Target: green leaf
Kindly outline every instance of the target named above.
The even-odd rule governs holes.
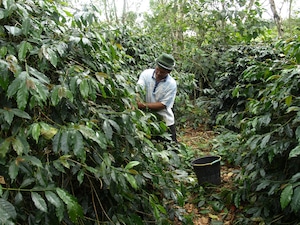
[[[89,39],[88,39],[84,37],[82,39],[82,43],[85,45],[93,46],[92,45]]]
[[[37,144],[38,142],[38,140],[41,133],[41,128],[39,124],[40,123],[35,123],[31,125],[31,133],[33,138],[36,142]]]
[[[7,49],[8,50],[6,46],[2,46],[0,49],[0,58],[4,58],[7,53]],[[7,65],[7,62],[3,61],[0,62],[3,63],[5,65]]]
[[[292,103],[292,95],[291,95],[287,97],[286,96],[285,102],[287,106],[290,106]]]
[[[132,161],[128,163],[125,167],[126,170],[128,170],[134,167],[135,166],[139,165],[141,163],[138,161]]]
[[[27,104],[29,94],[28,91],[27,87],[25,82],[23,82],[19,87],[17,94],[17,100],[18,108],[22,110],[24,110]]]
[[[103,124],[102,128],[104,132],[106,137],[107,137],[107,139],[111,140],[113,135],[113,131],[111,127],[109,122],[107,121],[109,120],[105,120],[103,123]]]
[[[20,139],[18,137],[16,138],[12,138],[12,146],[14,150],[15,150],[18,155],[22,155],[23,151],[23,145]]]
[[[43,47],[42,45],[42,52],[45,58],[55,67],[57,66],[57,61],[58,61],[56,53],[50,48],[49,47],[44,45]]]
[[[83,138],[80,132],[78,131],[77,130],[73,136],[72,134],[73,142],[73,149],[74,155],[81,159],[82,162],[86,161],[85,160],[85,151],[84,149]]]
[[[16,205],[16,206],[23,202],[24,198],[23,200],[23,196],[21,192],[19,190],[14,199],[14,205]]]
[[[17,162],[18,161],[14,160],[10,163],[9,170],[9,175],[12,180],[13,180],[17,177],[19,170],[19,165],[18,167]]]
[[[8,86],[7,95],[10,99],[13,95],[15,95],[19,89],[21,85],[21,83],[25,82],[25,79],[22,77],[17,77],[16,79],[12,81],[10,85]]]
[[[61,136],[60,143],[61,150],[64,154],[68,154],[69,152],[69,142],[68,144],[69,138],[69,131],[64,131]]]
[[[293,197],[292,198],[291,204],[291,208],[293,212],[298,213],[300,212],[300,186],[299,186],[295,188]]]
[[[294,182],[295,183],[299,178],[300,180],[300,172],[299,172],[295,174],[294,174],[290,180],[290,182]]]
[[[60,163],[65,167],[69,169],[70,167],[70,163],[69,165],[68,159],[72,157],[71,155],[62,155],[59,159]]]
[[[14,117],[14,113],[9,109],[0,109],[0,113],[3,113],[4,117],[4,119],[10,126],[12,122]]]
[[[30,163],[30,164],[35,166],[39,168],[43,168],[43,165],[40,159],[34,156],[33,156],[27,155],[29,156],[23,156],[23,159]]]
[[[1,20],[6,17],[6,14],[4,10],[2,9],[0,9],[0,20]]]
[[[289,185],[286,186],[282,192],[280,196],[280,200],[281,206],[282,209],[286,208],[286,207],[291,201],[293,193],[293,186],[289,184]]]
[[[56,106],[59,102],[61,98],[58,94],[59,93],[59,89],[63,88],[59,85],[57,86],[56,86],[52,89],[51,94],[51,102],[53,106]]]
[[[42,83],[45,84],[49,84],[50,82],[49,78],[44,74],[40,72],[36,69],[32,67],[28,66],[28,70],[29,74],[31,74],[32,75]]]
[[[80,185],[81,184],[82,184],[84,177],[85,173],[83,169],[82,169],[78,172],[77,177],[77,179]]]
[[[4,26],[9,33],[14,36],[18,36],[22,34],[22,30],[19,28],[18,27],[5,25],[6,26]]]
[[[14,108],[15,109],[11,109],[11,110],[14,114],[15,115],[21,118],[27,119],[31,119],[31,116],[26,112],[22,110]]]
[[[135,178],[130,174],[126,173],[124,175],[126,179],[135,190],[139,189],[138,188]]]
[[[49,211],[47,209],[47,205],[45,201],[41,196],[41,195],[35,192],[32,192],[31,195],[32,200],[37,208],[42,211],[45,212]]]
[[[298,126],[295,132],[297,140],[298,140],[299,143],[300,141],[300,126]]]
[[[11,81],[10,80],[10,75],[8,74],[8,70],[6,64],[5,66],[1,66],[1,50],[4,48],[0,48],[0,66],[1,70],[0,83],[0,88],[1,86],[3,90],[7,90],[7,88],[9,85]]]
[[[81,81],[79,86],[80,92],[83,98],[87,98],[89,95],[89,84],[87,79],[85,79]]]
[[[69,41],[72,42],[78,43],[82,40],[81,39],[80,37],[73,36],[69,36]]]
[[[293,107],[289,107],[287,110],[287,113],[295,111],[297,112],[300,111],[300,107],[296,106],[291,106]]]
[[[113,127],[114,128],[119,132],[121,131],[120,126],[113,120],[108,120],[108,121]]]
[[[36,97],[36,100],[37,98],[40,102],[40,100],[44,102],[46,101],[48,96],[49,92],[46,86],[38,82],[35,82],[36,87],[34,91],[31,91],[31,94]]]
[[[20,186],[20,188],[24,188],[27,187],[32,184],[36,181],[35,178],[26,178],[26,180],[25,178]]]
[[[260,144],[260,148],[264,148],[269,141],[271,136],[272,135],[269,134],[265,135]]]
[[[62,173],[65,173],[65,170],[61,162],[62,161],[58,159],[58,160],[53,161],[53,165],[56,169]]]
[[[61,55],[59,56],[63,56],[68,49],[68,44],[67,44],[64,42],[60,42],[56,47],[57,52]]]
[[[74,196],[71,195],[62,189],[60,188],[56,188],[56,191],[58,195],[67,206],[68,212],[70,218],[73,223],[77,223],[77,219],[83,217],[83,210],[81,206],[78,203]]]
[[[83,136],[87,139],[91,139],[92,140],[99,144],[99,145],[102,149],[106,149],[107,145],[105,144],[107,143],[105,138],[103,134],[99,132],[96,133],[94,130],[86,126],[82,125],[80,125],[79,128],[79,130]]]
[[[7,152],[9,151],[11,143],[11,140],[8,138],[6,139],[0,143],[0,157],[4,158],[5,157]]]
[[[58,152],[60,149],[60,143],[61,135],[61,131],[58,131],[57,133],[52,140],[53,152],[58,153]]]
[[[54,192],[50,191],[45,191],[45,196],[48,202],[49,202],[56,207],[56,215],[58,218],[60,222],[63,219],[64,215],[64,206],[61,200],[60,199]]]
[[[61,208],[62,204],[61,200],[60,199],[54,192],[50,191],[45,191],[45,196],[48,201],[57,208]]]
[[[293,148],[289,154],[289,158],[291,158],[296,157],[300,155],[300,145],[296,146],[294,149]]]
[[[0,198],[0,223],[3,219],[5,222],[5,219],[8,220],[11,218],[11,219],[15,219],[17,216],[17,214],[15,208],[11,203],[6,200],[2,198]],[[3,224],[5,224],[4,222]]]
[[[22,31],[25,36],[27,36],[28,33],[30,29],[30,20],[28,17],[24,19],[22,23]]]
[[[23,61],[26,57],[27,52],[31,49],[32,49],[32,48],[31,44],[26,41],[22,41],[19,46],[18,57],[20,61]]]

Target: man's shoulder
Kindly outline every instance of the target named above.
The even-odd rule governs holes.
[[[171,85],[172,84],[176,86],[177,84],[176,80],[171,76],[169,75],[168,81]]]
[[[141,74],[146,75],[151,75],[151,77],[154,71],[154,69],[145,69],[144,72],[143,70]]]

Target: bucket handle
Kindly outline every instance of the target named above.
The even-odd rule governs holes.
[[[203,164],[193,164],[193,166],[210,166],[220,161],[221,159],[221,157],[218,157],[220,158],[212,162]]]

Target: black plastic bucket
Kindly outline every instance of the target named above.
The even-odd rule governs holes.
[[[192,164],[193,168],[198,180],[198,184],[201,185],[205,183],[209,183],[213,184],[218,185],[221,183],[220,170],[220,166],[221,156],[205,156],[192,161]]]

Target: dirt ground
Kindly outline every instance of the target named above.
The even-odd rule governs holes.
[[[218,212],[214,211],[211,206],[208,206],[209,210],[208,209],[209,213],[203,214],[201,211],[203,210],[196,205],[189,203],[185,205],[185,209],[187,213],[195,215],[193,221],[193,225],[211,225],[212,223],[211,221],[219,222],[218,224],[228,225],[232,225],[235,218],[235,213],[236,209],[233,205],[229,210]],[[211,155],[211,147],[210,141],[214,138],[215,134],[211,131],[208,131],[205,127],[201,127],[197,129],[188,128],[184,130],[179,138],[178,137],[179,141],[185,143],[188,147],[197,151],[202,151],[198,154],[206,155],[204,154]],[[227,165],[221,165],[221,182],[220,187],[230,189],[232,188],[232,181],[236,173],[236,168],[233,168]],[[180,225],[181,223],[177,221],[175,224]]]

